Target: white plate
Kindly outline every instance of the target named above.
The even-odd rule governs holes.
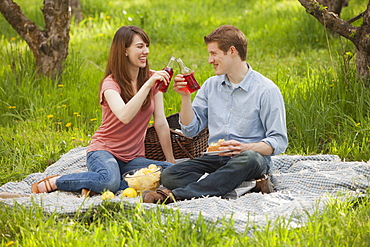
[[[217,155],[221,153],[233,152],[231,151],[233,150],[225,150],[221,151],[217,151],[205,152],[201,153],[204,155]]]

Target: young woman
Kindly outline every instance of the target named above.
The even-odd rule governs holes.
[[[90,190],[90,195],[108,190],[114,192],[127,188],[127,184],[122,178],[122,174],[131,170],[146,167],[150,164],[155,164],[165,168],[175,163],[171,143],[169,127],[164,113],[163,94],[155,89],[156,81],[162,81],[169,84],[169,74],[165,71],[149,71],[148,59],[150,39],[142,29],[135,26],[123,26],[116,33],[113,39],[104,78],[100,84],[100,103],[102,107],[102,124],[95,133],[87,151],[87,164],[88,172],[48,177],[32,185],[32,193],[39,193],[50,192],[55,190],[76,191],[82,190],[86,195]],[[167,162],[157,161],[146,159],[144,142],[147,127],[152,115],[154,115],[154,124]]]

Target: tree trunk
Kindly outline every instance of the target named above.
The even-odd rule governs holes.
[[[357,54],[357,58],[356,62],[358,74],[363,75],[363,76],[367,75],[367,79],[370,79],[370,24],[370,0],[367,7],[367,9],[363,14],[363,23],[359,29],[355,36],[355,42]]]
[[[72,15],[74,18],[75,23],[80,23],[78,22],[82,21],[83,17],[81,6],[80,0],[70,0],[70,3]]]
[[[366,81],[369,86],[370,84],[370,15],[370,0],[365,11],[357,16],[353,18],[349,21],[345,21],[339,18],[337,14],[331,12],[324,8],[315,0],[299,0],[300,3],[305,7],[307,12],[315,17],[322,24],[333,32],[338,34],[348,39],[354,43],[356,49],[356,53],[357,57],[356,62],[357,75],[362,79]],[[362,17],[364,21],[360,27],[353,26],[350,24],[352,20],[356,20]]]
[[[70,17],[69,4],[69,0],[44,0],[44,6],[42,10],[44,15],[45,27],[44,31],[39,28],[36,24],[27,18],[16,3],[11,0],[0,0],[0,11],[6,19],[23,39],[25,40],[33,53],[36,60],[36,68],[39,74],[43,74],[54,78],[61,74],[63,63],[68,54]]]

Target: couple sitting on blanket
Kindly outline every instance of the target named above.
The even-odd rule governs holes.
[[[50,192],[56,190],[77,191],[82,190],[83,194],[102,193],[105,189],[114,192],[127,188],[127,184],[121,177],[124,172],[134,169],[145,167],[153,163],[164,168],[161,177],[162,187],[154,191],[143,192],[143,201],[147,203],[169,203],[180,200],[210,196],[223,196],[238,187],[243,181],[256,179],[258,182],[254,190],[269,193],[274,190],[268,175],[272,156],[284,152],[288,143],[287,138],[284,101],[279,89],[273,82],[254,70],[246,61],[247,41],[243,33],[232,25],[222,25],[203,38],[209,53],[208,62],[213,65],[216,75],[206,80],[192,102],[183,75],[177,75],[174,80],[174,91],[180,94],[182,99],[180,115],[180,122],[183,133],[191,138],[208,126],[210,135],[209,143],[216,142],[220,139],[227,140],[220,143],[219,151],[230,150],[216,155],[206,155],[176,164],[172,150],[169,128],[163,109],[163,94],[156,89],[156,81],[170,82],[170,75],[165,71],[155,71],[149,70],[147,59],[149,52],[149,38],[143,30],[134,26],[124,26],[119,29],[114,37],[104,78],[100,85],[100,102],[102,106],[103,117],[101,125],[93,137],[87,153],[87,162],[88,172],[48,177],[32,185],[32,193]],[[154,125],[159,137],[161,146],[166,157],[166,161],[155,161],[144,158],[144,142],[147,124],[154,113]],[[205,172],[210,175],[204,177]]]

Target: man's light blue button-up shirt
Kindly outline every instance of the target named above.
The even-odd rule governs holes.
[[[195,116],[191,123],[187,126],[181,125],[183,133],[187,136],[191,137],[195,136],[208,125],[210,135],[209,138],[209,143],[216,142],[220,139],[231,140],[235,140],[245,143],[251,143],[263,141],[269,145],[274,149],[273,155],[283,153],[288,145],[285,109],[283,98],[279,89],[272,81],[255,71],[249,65],[249,71],[241,82],[234,88],[226,75],[214,76],[206,80],[197,94],[192,103]]]

